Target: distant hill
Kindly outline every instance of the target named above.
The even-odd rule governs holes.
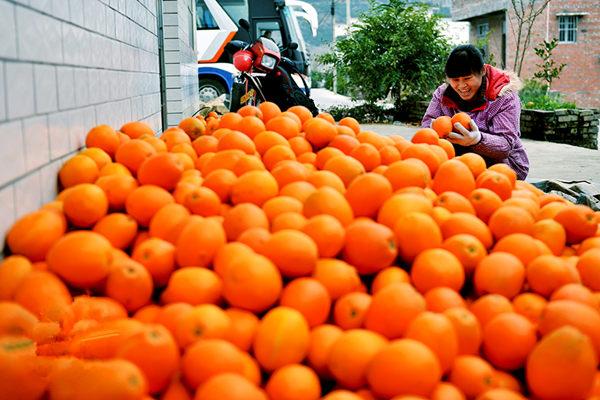
[[[332,23],[331,12],[332,0],[304,0],[314,6],[318,13],[319,17],[319,26],[317,36],[313,37],[308,23],[302,19],[299,20],[303,35],[309,47],[315,50],[318,48],[326,47],[332,42]],[[424,3],[432,7],[434,12],[448,18],[451,10],[451,0],[427,0],[429,1],[408,0],[407,3]],[[356,18],[369,9],[370,5],[368,0],[350,0],[351,12],[351,17]],[[335,0],[335,19],[338,24],[346,22],[346,0]],[[385,3],[388,1],[374,0],[380,3]]]

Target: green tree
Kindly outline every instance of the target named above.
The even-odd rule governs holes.
[[[428,13],[427,5],[408,3],[403,0],[389,0],[389,3],[381,4],[371,1],[371,9],[361,16],[353,31],[347,36],[337,41],[334,51],[324,56],[322,62],[335,65],[338,70],[338,74],[347,76],[348,84],[358,90],[365,100],[372,103],[391,95],[397,111],[402,110],[403,102],[430,98],[432,90],[445,78],[443,70],[450,47],[447,40],[442,34],[440,28],[440,17]]]
[[[558,44],[558,40],[555,38],[549,42],[545,40],[534,49],[536,54],[541,58],[542,62],[541,64],[536,64],[540,70],[534,73],[534,77],[547,83],[548,90],[550,90],[553,80],[558,79],[562,71],[566,64],[556,64],[552,57],[552,53]]]

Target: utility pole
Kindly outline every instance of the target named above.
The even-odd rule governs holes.
[[[332,28],[332,46],[335,51],[336,37],[335,14],[335,0],[332,0],[331,3]],[[334,63],[333,68],[333,92],[337,94],[337,69]]]
[[[346,21],[347,29],[349,29],[351,24],[351,13],[350,0],[346,0]]]

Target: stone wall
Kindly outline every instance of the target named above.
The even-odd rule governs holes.
[[[600,116],[600,110],[596,109],[563,109],[552,111],[533,110],[523,109],[521,113],[521,134],[523,138],[569,144],[581,147],[596,149],[598,148],[598,128]]]

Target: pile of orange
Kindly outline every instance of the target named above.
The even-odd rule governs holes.
[[[432,399],[437,400],[600,399],[600,235],[598,213],[516,179],[515,172],[503,164],[488,166],[476,153],[455,157],[453,145],[434,129],[419,130],[410,141],[396,135],[384,136],[362,129],[353,117],[336,121],[327,113],[314,117],[300,105],[283,112],[274,103],[265,103],[221,116],[187,118],[158,136],[145,124],[133,121],[116,131],[105,124],[92,128],[87,135],[87,148],[65,162],[58,174],[62,190],[54,201],[19,219],[8,232],[7,244],[11,254],[0,265],[0,399],[149,399],[178,400],[331,399]],[[434,124],[445,136],[452,120]]]

